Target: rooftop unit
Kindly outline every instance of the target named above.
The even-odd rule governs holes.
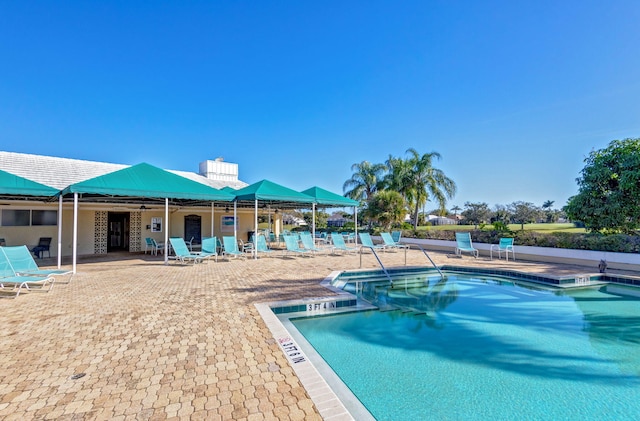
[[[214,160],[209,160],[199,163],[199,173],[200,175],[212,180],[227,181],[238,181],[238,164],[234,163],[224,162],[223,158],[219,157]]]

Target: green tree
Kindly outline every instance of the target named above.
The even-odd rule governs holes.
[[[586,228],[593,231],[621,232],[630,233],[640,228],[640,160],[640,138],[622,140],[613,140],[606,148],[591,152],[585,160],[585,166],[581,172],[581,176],[576,180],[579,188],[578,194],[570,198],[564,209],[570,220],[583,222]]]
[[[442,170],[433,167],[433,163],[434,159],[440,159],[441,155],[436,152],[426,153],[421,155],[413,148],[406,150],[411,156],[407,161],[410,168],[410,175],[407,180],[406,197],[408,203],[410,203],[413,209],[413,217],[414,229],[417,229],[419,209],[423,206],[431,199],[436,201],[441,209],[445,209],[446,199],[454,196],[456,192],[456,185],[454,181],[446,176]]]
[[[465,202],[464,206],[465,210],[462,212],[462,216],[465,218],[465,222],[474,224],[477,230],[478,225],[482,223],[488,223],[491,217],[491,211],[487,203],[477,203]]]
[[[373,164],[367,161],[353,164],[351,168],[353,172],[352,176],[343,185],[343,189],[345,196],[357,201],[366,202],[382,187],[382,180],[386,167],[382,164]]]
[[[394,224],[400,223],[404,218],[406,211],[405,201],[401,194],[392,190],[384,190],[376,193],[372,196],[368,203],[365,211],[365,215],[372,220],[380,224],[383,230],[388,230]]]
[[[321,210],[316,210],[315,219],[315,225],[316,229],[327,228],[327,221],[330,215]],[[303,212],[303,218],[310,228],[313,223],[313,214],[312,210],[307,212]]]
[[[515,223],[521,224],[521,229],[524,230],[524,224],[536,222],[542,215],[542,211],[532,203],[528,202],[519,201],[511,203],[508,207],[511,214],[511,220]]]

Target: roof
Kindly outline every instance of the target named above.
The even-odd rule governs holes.
[[[56,157],[30,154],[0,151],[0,169],[25,178],[59,190],[63,190],[70,185],[116,171],[131,166],[124,164],[118,164]],[[237,189],[247,186],[247,183],[240,181],[228,181],[212,180],[194,172],[167,170],[167,171],[213,188],[220,189],[227,186]]]
[[[113,196],[135,198],[164,199],[164,198],[195,201],[233,201],[234,196],[188,179],[145,163],[141,163],[133,166],[77,183],[70,185],[61,194],[79,193],[91,196],[109,196]]]
[[[299,208],[301,203],[311,204],[315,199],[305,194],[301,193],[268,180],[263,180],[238,190],[234,194],[238,201],[254,201],[271,202],[276,203],[281,206],[287,204],[295,205]]]
[[[7,198],[23,197],[24,196],[49,198],[58,194],[59,190],[27,179],[11,173],[1,170],[0,171],[0,197]]]
[[[316,204],[325,206],[348,207],[358,206],[359,202],[356,201],[329,191],[316,186],[315,186],[301,192],[314,198]]]

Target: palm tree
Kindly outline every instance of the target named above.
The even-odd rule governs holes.
[[[455,182],[446,176],[442,170],[433,167],[433,162],[434,158],[440,159],[441,155],[436,152],[426,153],[421,156],[414,148],[410,148],[406,152],[412,155],[408,160],[411,167],[411,175],[407,193],[407,199],[413,206],[413,215],[414,229],[417,229],[419,209],[430,199],[438,202],[440,209],[444,209],[446,204],[446,199],[454,196],[457,189]]]
[[[543,203],[542,208],[544,210],[550,210],[555,202],[556,201],[548,200]]]
[[[382,177],[386,167],[382,164],[372,164],[366,160],[360,163],[356,163],[351,166],[351,170],[355,172],[343,185],[344,195],[352,199],[366,202],[379,190],[382,184]]]

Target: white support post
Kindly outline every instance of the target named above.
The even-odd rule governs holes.
[[[238,239],[237,236],[237,227],[238,223],[237,218],[237,201],[234,201],[234,236],[236,243]]]
[[[62,211],[63,199],[62,195],[59,196],[58,213],[58,235],[57,268],[59,269],[61,268],[62,250]]]
[[[312,203],[312,236],[314,243],[315,241],[316,222],[315,212],[316,214],[316,204],[314,203]]]
[[[255,199],[254,210],[254,238],[253,249],[254,259],[257,259],[257,249],[258,227],[258,201],[259,200]]]
[[[354,221],[355,239],[355,244],[356,248],[358,244],[358,223],[357,212],[357,208],[358,207],[354,206]]]
[[[78,192],[74,193],[73,218],[73,237],[72,254],[73,252],[72,261],[72,270],[73,274],[76,274],[77,262],[77,251],[78,229]]]
[[[164,231],[165,229],[164,238],[164,264],[168,266],[168,261],[169,239],[169,202],[168,198],[165,198],[165,214]]]

